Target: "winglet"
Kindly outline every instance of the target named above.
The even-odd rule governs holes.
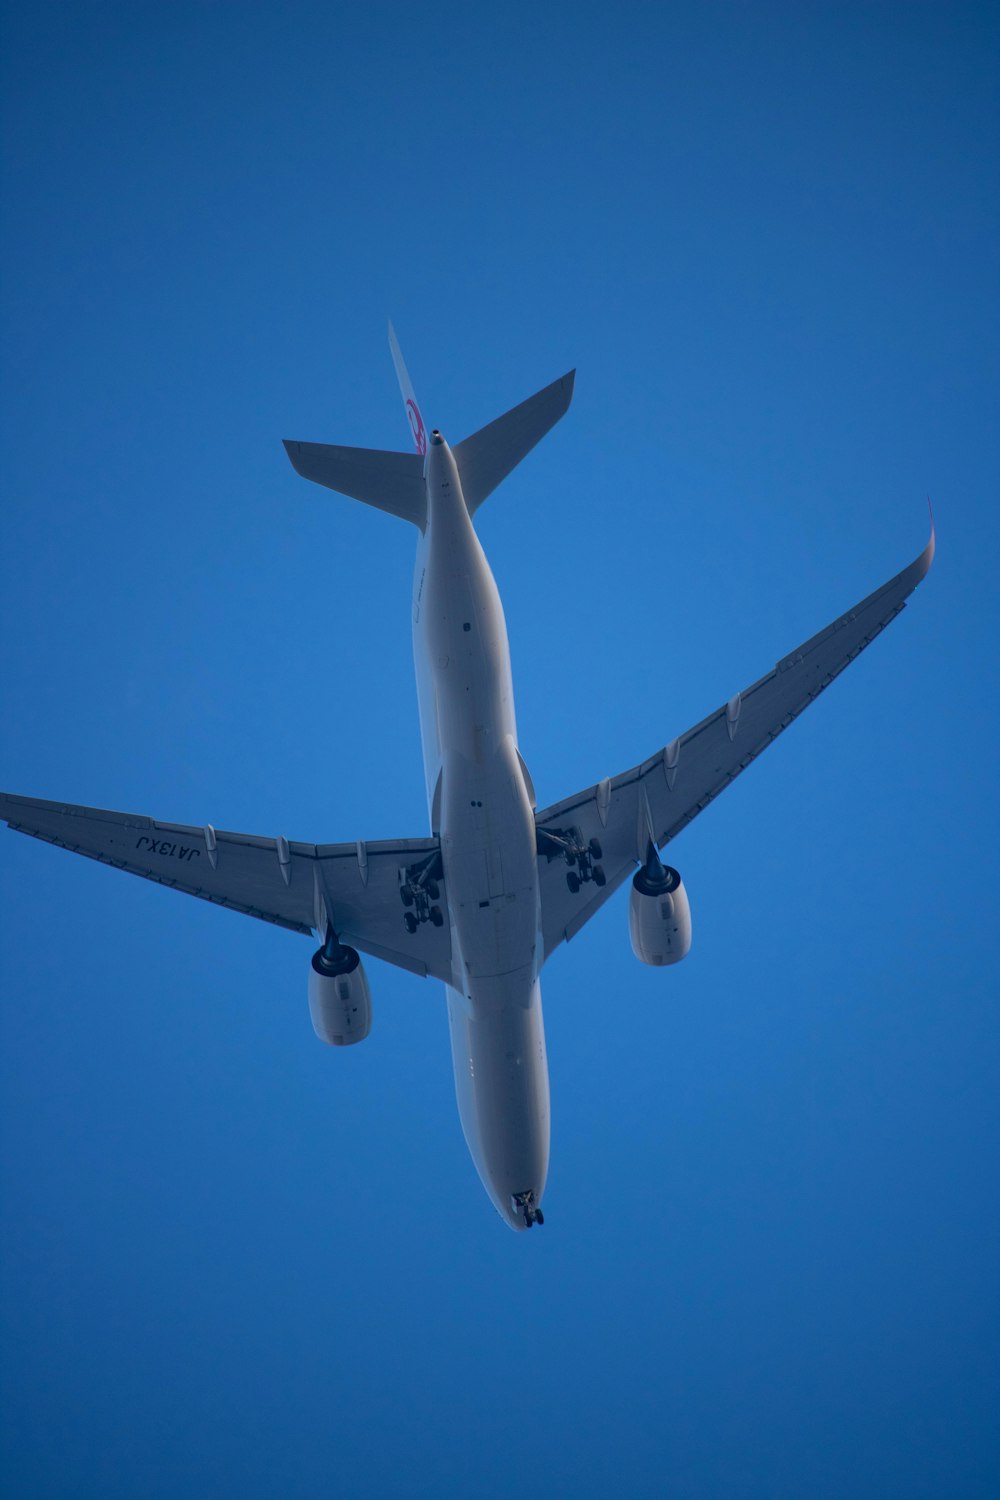
[[[422,457],[426,455],[427,447],[427,438],[426,429],[391,320],[388,323],[388,334],[390,349],[413,440],[417,451]]]
[[[910,570],[914,576],[914,586],[926,576],[930,569],[934,559],[936,547],[936,540],[933,510],[929,495],[927,500],[930,517],[930,537],[923,551],[911,566]]]

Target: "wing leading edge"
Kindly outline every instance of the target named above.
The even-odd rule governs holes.
[[[409,839],[365,843],[317,845],[156,821],[144,816],[0,793],[0,818],[14,829],[133,874],[297,932],[322,931],[330,920],[342,941],[414,973],[451,980],[451,959],[449,927],[422,922],[411,935],[404,927],[399,890],[401,872],[432,858],[440,848],[437,839]]]
[[[905,601],[928,572],[935,552],[934,527],[926,548],[912,564],[778,662],[772,671],[644,762],[538,812],[535,823],[542,832],[575,830],[584,847],[594,838],[601,846],[606,885],[585,884],[576,895],[567,888],[564,862],[554,854],[540,854],[540,881],[545,955],[577,933],[642,861],[650,837],[661,848],[677,835],[766,748],[905,607]]]

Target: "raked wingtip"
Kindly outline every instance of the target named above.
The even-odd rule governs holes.
[[[936,541],[934,517],[932,504],[928,495],[928,506],[930,522],[930,537],[920,559],[923,564],[922,576],[926,576],[933,562],[936,549]]]

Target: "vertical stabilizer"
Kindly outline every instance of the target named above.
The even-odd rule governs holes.
[[[427,445],[427,432],[405,364],[391,320],[388,324],[388,336],[391,353],[413,440],[417,451],[422,457],[426,455]]]

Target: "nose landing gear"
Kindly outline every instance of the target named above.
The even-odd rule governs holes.
[[[531,1228],[536,1223],[540,1225],[544,1225],[544,1216],[541,1209],[535,1203],[534,1194],[532,1189],[512,1195],[511,1204],[514,1213],[523,1218],[526,1228]]]

